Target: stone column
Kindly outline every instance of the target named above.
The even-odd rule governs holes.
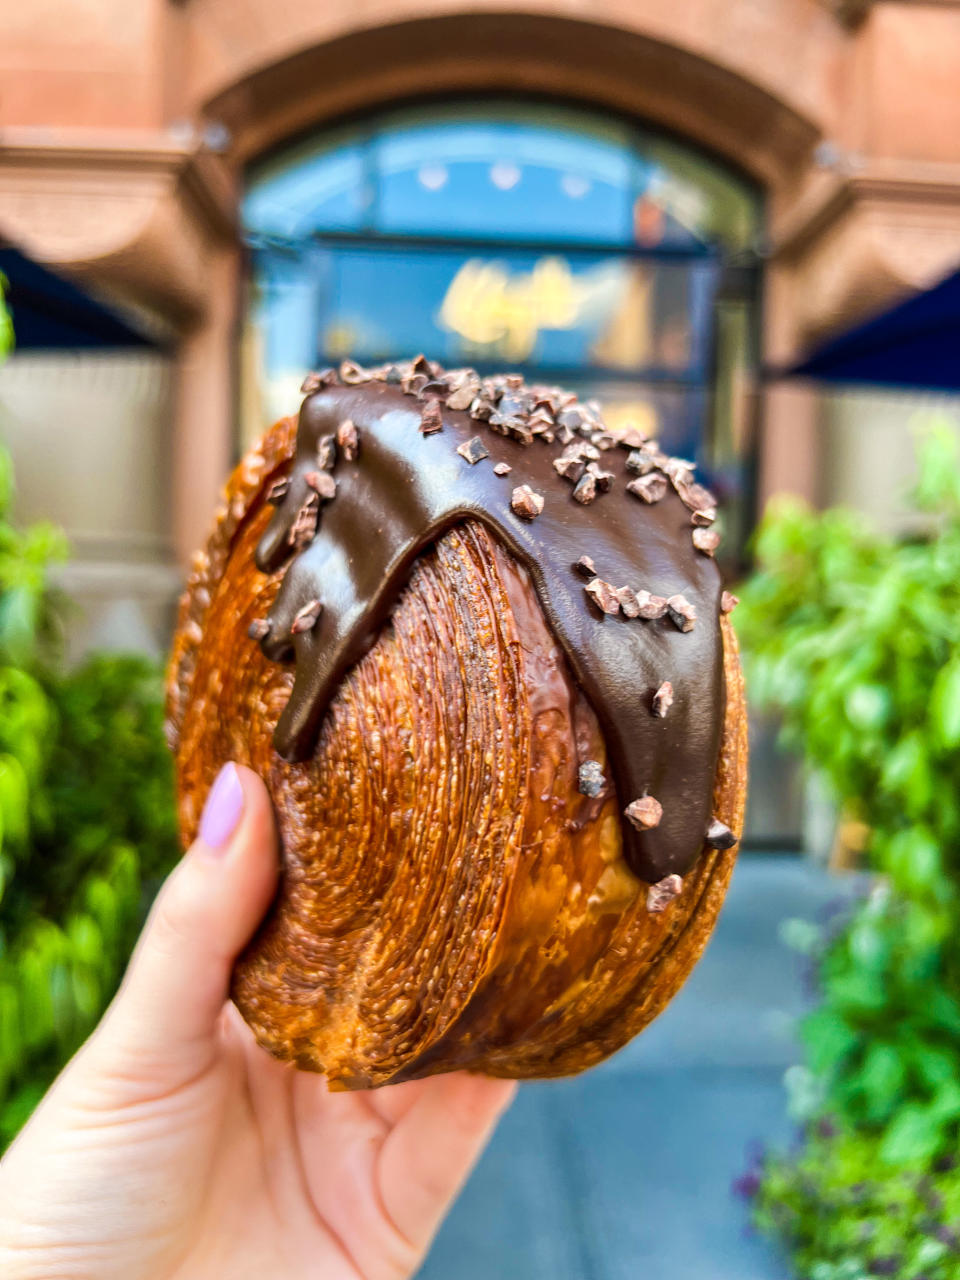
[[[136,647],[159,653],[166,647],[186,559],[205,534],[233,450],[231,361],[236,303],[235,194],[231,170],[192,131],[6,128],[0,153],[0,227],[23,250],[132,314],[159,339],[153,354],[60,352],[16,355],[0,373],[0,438],[9,438],[22,485],[19,513],[24,519],[47,518],[66,527],[73,545],[73,557],[59,579],[81,607],[70,633],[71,650]]]
[[[172,523],[174,551],[181,566],[188,565],[191,554],[203,544],[211,527],[215,500],[238,453],[235,405],[235,349],[238,329],[236,312],[238,292],[237,255],[229,248],[219,250],[208,263],[210,290],[208,306],[202,318],[181,340],[178,355],[171,445],[173,486]]]

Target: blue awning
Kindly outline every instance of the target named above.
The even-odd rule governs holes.
[[[28,258],[18,249],[0,246],[0,271],[6,278],[5,297],[12,315],[16,350],[153,347],[160,345],[128,321],[84,292],[81,288]]]
[[[929,289],[910,298],[851,330],[825,343],[803,361],[787,371],[787,376],[803,376],[834,383],[863,384],[960,392],[960,270]]]

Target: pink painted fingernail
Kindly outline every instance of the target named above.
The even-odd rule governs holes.
[[[219,849],[224,846],[235,829],[242,814],[244,802],[243,790],[235,764],[230,762],[221,769],[206,799],[200,825],[200,838],[210,849]]]

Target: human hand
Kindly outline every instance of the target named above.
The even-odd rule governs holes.
[[[227,997],[231,967],[270,903],[277,875],[277,843],[268,793],[249,769],[227,765],[210,792],[198,840],[172,873],[157,900],[122,986],[99,1028],[63,1072],[0,1165],[0,1272],[6,1280],[203,1280],[392,1280],[411,1275],[514,1090],[512,1083],[459,1073],[367,1092],[329,1093],[324,1078],[297,1071],[262,1052]]]

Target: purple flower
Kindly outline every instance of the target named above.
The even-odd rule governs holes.
[[[954,1251],[960,1249],[960,1236],[955,1229],[947,1225],[941,1225],[935,1229],[934,1235],[937,1240],[947,1246]]]
[[[903,1264],[903,1259],[898,1255],[891,1255],[877,1258],[870,1262],[868,1268],[871,1275],[884,1276],[896,1276]]]
[[[751,1200],[756,1197],[762,1183],[762,1179],[757,1171],[750,1170],[737,1178],[731,1184],[732,1194],[744,1200]]]

